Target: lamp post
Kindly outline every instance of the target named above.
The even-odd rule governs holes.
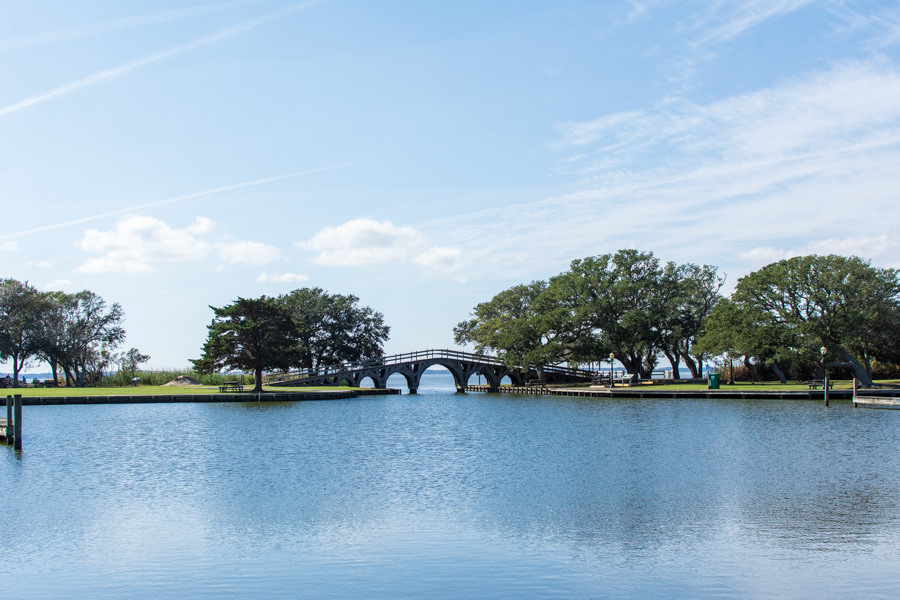
[[[615,354],[610,352],[609,356],[610,364],[610,388],[614,387],[613,378],[613,362],[615,358]]]
[[[828,378],[825,363],[826,356],[827,352],[827,349],[824,345],[820,350],[822,358],[823,376],[823,389],[824,403],[826,407],[829,405],[828,390]]]

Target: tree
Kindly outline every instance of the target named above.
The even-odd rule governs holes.
[[[133,379],[140,364],[150,360],[150,356],[141,354],[137,348],[131,348],[120,356],[118,360],[119,366],[121,371],[127,374],[129,380]]]
[[[783,260],[769,265],[740,279],[728,307],[713,313],[710,319],[709,340],[703,339],[703,347],[728,350],[754,357],[763,364],[770,364],[783,380],[783,364],[795,365],[803,370],[819,363],[819,347],[826,347],[832,360],[827,366],[849,368],[863,385],[872,385],[870,371],[867,367],[871,360],[890,357],[891,338],[896,339],[896,327],[900,319],[900,283],[897,270],[875,268],[859,257],[851,257],[810,255]],[[721,333],[728,327],[736,328],[729,337]]]
[[[672,304],[678,293],[678,270],[674,263],[669,262],[662,266],[652,253],[628,249],[618,251],[615,255],[607,254],[573,261],[568,271],[551,279],[551,287],[557,288],[557,297],[564,298],[570,314],[571,348],[591,348],[597,352],[597,359],[607,352],[613,352],[627,370],[637,376],[648,376],[656,365],[657,357],[663,346],[665,327]]]
[[[677,279],[677,291],[672,303],[665,311],[663,317],[663,336],[662,351],[672,366],[674,379],[680,379],[679,368],[682,358],[694,378],[702,377],[702,361],[705,355],[703,349],[696,346],[697,341],[701,336],[708,317],[721,298],[720,291],[725,281],[724,277],[720,276],[716,267],[707,265],[689,264],[678,266],[676,275]]]
[[[222,308],[210,307],[215,315],[208,328],[208,337],[203,347],[203,356],[192,362],[197,372],[208,373],[224,369],[252,370],[255,376],[254,391],[262,392],[262,371],[269,369],[288,369],[297,337],[296,330],[290,314],[276,299],[263,296],[257,300],[240,298],[235,302]]]
[[[22,283],[14,279],[2,279],[0,283],[0,360],[12,360],[14,385],[18,386],[19,374],[31,358],[38,354],[38,330],[44,308],[40,292],[26,282]]]
[[[278,303],[287,311],[293,321],[296,338],[291,365],[312,373],[348,363],[355,363],[383,357],[383,345],[389,336],[390,328],[385,324],[383,315],[367,306],[360,306],[358,297],[351,295],[330,294],[318,287],[298,289],[277,298]]]
[[[455,343],[462,344],[475,343],[476,351],[481,352],[487,349],[495,352],[510,367],[536,367],[539,377],[543,377],[542,365],[560,362],[566,355],[567,349],[559,329],[554,326],[557,315],[550,309],[551,297],[547,295],[548,285],[546,281],[534,281],[529,284],[516,285],[495,295],[490,301],[479,304],[475,307],[471,318],[458,324],[454,329]]]
[[[67,384],[74,379],[77,387],[83,387],[87,384],[89,367],[102,361],[109,365],[109,354],[125,339],[125,331],[122,325],[124,313],[119,303],[114,303],[107,308],[106,301],[98,295],[88,290],[84,290],[73,295],[61,295],[62,336],[53,352],[57,356],[66,374]]]

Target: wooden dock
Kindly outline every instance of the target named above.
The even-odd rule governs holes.
[[[853,403],[854,407],[884,409],[900,409],[900,397],[894,396],[862,396],[856,395],[853,399]]]
[[[661,390],[652,386],[626,386],[610,388],[606,386],[599,386],[572,388],[531,386],[502,386],[497,390],[492,390],[487,386],[469,385],[467,391],[475,392],[487,392],[517,394],[604,398],[663,399],[694,399],[698,398],[711,399],[766,399],[825,400],[825,390],[755,390],[744,388],[736,391],[723,388],[712,390]],[[828,390],[828,397],[833,400],[852,400],[853,390],[832,390]]]

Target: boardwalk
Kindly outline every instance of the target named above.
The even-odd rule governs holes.
[[[469,388],[469,379],[474,375],[484,375],[491,391],[499,390],[502,380],[508,376],[513,385],[524,386],[537,381],[545,383],[569,383],[590,382],[594,372],[551,365],[537,369],[533,367],[510,367],[496,357],[448,350],[428,350],[388,356],[356,365],[340,365],[314,373],[302,373],[296,372],[268,378],[264,384],[272,386],[325,385],[348,385],[358,388],[364,379],[370,379],[376,389],[386,389],[388,377],[396,374],[404,377],[411,394],[417,393],[422,376],[427,369],[434,366],[444,367],[453,375],[457,391],[464,392]]]

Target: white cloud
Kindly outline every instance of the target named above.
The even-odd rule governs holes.
[[[279,259],[280,257],[280,250],[273,246],[258,242],[246,241],[240,241],[236,242],[216,245],[220,256],[226,262],[233,264],[237,263],[258,266],[264,265]]]
[[[257,277],[256,281],[263,283],[296,283],[308,281],[310,279],[307,275],[291,273],[269,273],[263,272]]]
[[[794,257],[815,254],[823,255],[834,254],[845,256],[858,256],[872,261],[877,264],[886,265],[896,268],[900,267],[900,242],[886,235],[822,239],[810,241],[800,247],[788,249],[769,246],[754,248],[739,255],[746,262],[760,267],[770,263]]]
[[[328,227],[316,233],[310,240],[297,243],[298,247],[318,252],[315,263],[331,266],[351,266],[405,262],[412,262],[442,271],[452,270],[457,267],[462,254],[458,249],[429,246],[426,238],[411,226],[397,226],[388,221],[381,222],[368,218],[359,218],[335,227]]]
[[[16,241],[11,240],[0,243],[0,251],[9,252],[13,252],[19,250],[19,247]]]
[[[86,252],[101,255],[89,259],[76,269],[81,272],[94,273],[114,272],[127,273],[148,272],[154,270],[153,263],[164,262],[181,262],[200,259],[210,252],[210,244],[197,238],[193,232],[208,229],[208,220],[200,218],[192,225],[184,229],[174,229],[159,219],[143,216],[136,216],[120,220],[111,231],[88,230],[76,245]]]

